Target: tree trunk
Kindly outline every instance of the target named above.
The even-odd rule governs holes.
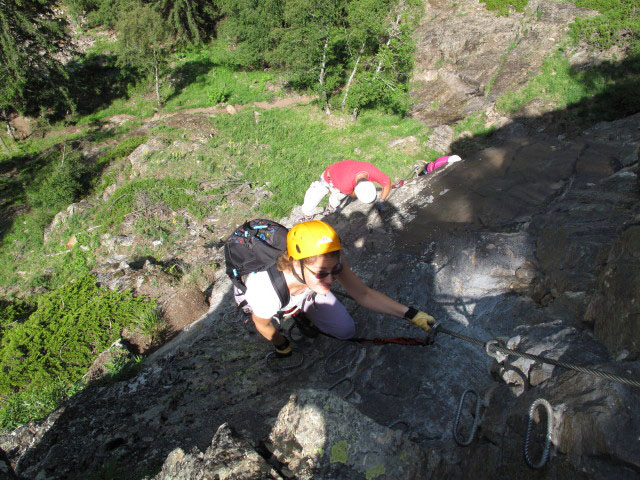
[[[324,83],[326,72],[326,57],[328,46],[329,38],[328,34],[324,41],[323,52],[322,61],[319,78],[319,83],[321,86],[325,84]]]
[[[322,63],[320,71],[319,79],[319,83],[321,87],[322,94],[325,112],[327,116],[331,115],[330,108],[328,102],[327,93],[324,88],[324,84],[326,72],[326,58],[328,46],[329,38],[328,33],[324,43],[323,52]]]
[[[385,45],[387,48],[392,40],[392,39],[396,37],[398,31],[398,27],[401,19],[401,15],[399,14],[398,14],[394,23],[392,23],[389,35],[389,37]],[[380,58],[376,69],[376,76],[379,74],[382,68],[382,58]]]
[[[159,91],[159,70],[158,59],[156,58],[154,67],[155,81],[155,90],[158,108],[162,107],[161,106],[161,101]]]
[[[6,143],[2,137],[3,136],[0,136],[0,140],[2,140],[3,145],[5,148],[8,154],[9,152],[10,154],[10,149],[8,147]]]
[[[345,92],[342,100],[341,107],[344,109],[346,105],[349,89],[355,75],[365,47],[365,42],[363,41],[358,57],[355,64],[348,81],[345,87]]]
[[[11,126],[7,115],[5,109],[2,109],[2,119],[6,124],[7,132],[11,139],[14,141],[16,140],[13,131],[13,127]]]

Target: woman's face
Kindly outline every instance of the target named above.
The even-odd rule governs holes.
[[[300,270],[304,269],[304,278],[308,287],[315,292],[323,295],[329,293],[332,284],[339,274],[342,269],[342,265],[339,257],[323,255],[316,258],[315,262],[300,264]]]

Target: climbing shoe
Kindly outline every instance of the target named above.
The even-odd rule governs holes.
[[[284,358],[289,357],[292,355],[293,351],[290,342],[287,337],[283,337],[285,342],[280,345],[281,346],[275,346],[274,344],[275,350],[275,354],[276,358]]]

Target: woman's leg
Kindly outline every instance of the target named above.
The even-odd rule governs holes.
[[[315,214],[315,210],[320,202],[328,192],[329,190],[324,184],[319,181],[314,181],[305,193],[304,202],[301,209],[303,215],[308,216]]]
[[[337,209],[340,205],[342,201],[347,195],[341,192],[337,189],[331,186],[330,190],[329,204],[332,209]]]
[[[325,295],[316,295],[314,301],[306,301],[304,307],[304,311],[307,317],[323,332],[342,340],[352,338],[355,334],[355,323],[351,316],[346,309],[331,292]]]
[[[427,164],[426,171],[430,173],[450,163],[454,163],[462,159],[457,155],[453,155],[451,156],[446,156],[440,157],[433,161]]]

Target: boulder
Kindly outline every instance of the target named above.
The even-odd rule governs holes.
[[[185,453],[181,448],[175,449],[168,455],[160,473],[153,477],[154,480],[207,480],[211,479],[224,480],[283,479],[245,440],[236,435],[225,422],[217,430],[209,446],[205,452],[201,452],[196,448],[189,453]]]
[[[304,390],[292,396],[280,412],[269,438],[274,456],[287,467],[292,476],[301,480],[343,478],[374,478],[381,476],[388,478],[432,478],[431,472],[441,460],[436,452],[423,450],[399,430],[393,430],[378,424],[362,414],[345,400],[329,392],[312,390]]]

